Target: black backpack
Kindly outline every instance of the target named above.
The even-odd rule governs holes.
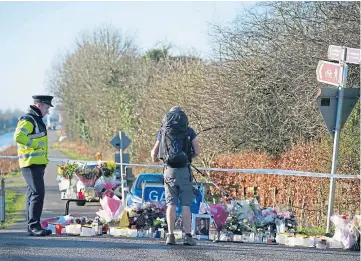
[[[190,161],[190,150],[191,146],[190,142],[190,138],[188,134],[188,119],[186,115],[183,111],[169,111],[163,118],[161,130],[160,129],[161,135],[159,157],[165,164],[173,168],[181,168],[186,166]]]

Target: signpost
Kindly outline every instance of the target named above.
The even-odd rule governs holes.
[[[319,61],[316,71],[317,79],[320,82],[330,84],[338,87],[338,90],[327,90],[328,88],[324,88],[319,91],[317,102],[327,126],[331,134],[334,138],[333,149],[331,174],[336,174],[338,159],[339,138],[341,129],[358,98],[359,97],[351,97],[354,95],[359,95],[359,91],[345,91],[346,84],[347,80],[348,66],[346,62],[360,64],[360,50],[356,49],[338,46],[330,45],[328,49],[328,58],[332,60],[336,60],[340,63],[335,63],[324,61]],[[333,213],[335,186],[335,178],[331,178],[330,184],[329,198],[326,233],[330,232],[331,223],[330,218]],[[350,95],[352,101],[347,101],[344,105],[345,93]],[[337,99],[337,108],[335,103]],[[343,108],[346,111],[343,113]]]
[[[1,212],[0,218],[0,222],[5,222],[5,178],[1,178],[0,189],[0,214]]]
[[[118,135],[115,135],[111,141],[110,140],[110,144],[116,149],[119,150],[119,154],[115,154],[115,158],[117,163],[121,163],[121,164],[126,162],[129,163],[129,154],[123,154],[123,150],[124,150],[130,145],[131,141],[122,131],[119,131]],[[127,192],[125,188],[127,187],[126,181],[127,183],[125,169],[123,165],[121,165],[120,168],[121,187],[122,189],[122,203],[125,204],[126,200]],[[119,162],[117,162],[117,156],[119,156]]]
[[[130,163],[130,157],[129,153],[123,153],[122,159],[122,163]],[[115,153],[114,155],[114,159],[116,163],[120,163],[121,161],[121,157],[120,153]],[[125,170],[125,166],[122,166],[124,170],[123,169],[123,173],[127,174]],[[120,171],[120,166],[119,169]]]

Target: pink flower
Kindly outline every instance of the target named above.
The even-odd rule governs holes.
[[[116,185],[112,183],[106,182],[108,183],[103,184],[103,188],[108,189],[113,189]]]
[[[113,198],[114,194],[115,193],[111,190],[106,190],[104,194],[106,196],[110,198]]]

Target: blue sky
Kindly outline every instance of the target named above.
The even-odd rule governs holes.
[[[143,51],[154,47],[161,42],[170,43],[175,46],[173,53],[192,50],[206,58],[210,51],[210,43],[208,33],[210,22],[227,23],[231,22],[242,9],[254,4],[250,2],[150,2],[127,2],[0,2],[0,90],[2,94],[0,98],[0,109],[17,108],[25,110],[32,101],[31,96],[35,94],[42,94],[46,92],[44,81],[53,62],[59,54],[72,47],[76,36],[85,30],[91,30],[106,23],[123,30],[125,34],[133,36],[136,43]]]

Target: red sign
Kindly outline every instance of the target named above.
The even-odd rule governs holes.
[[[342,81],[342,69],[343,69],[341,65],[337,63],[328,62],[324,61],[319,61],[316,71],[317,79],[320,83],[321,82],[337,86],[341,85]]]

